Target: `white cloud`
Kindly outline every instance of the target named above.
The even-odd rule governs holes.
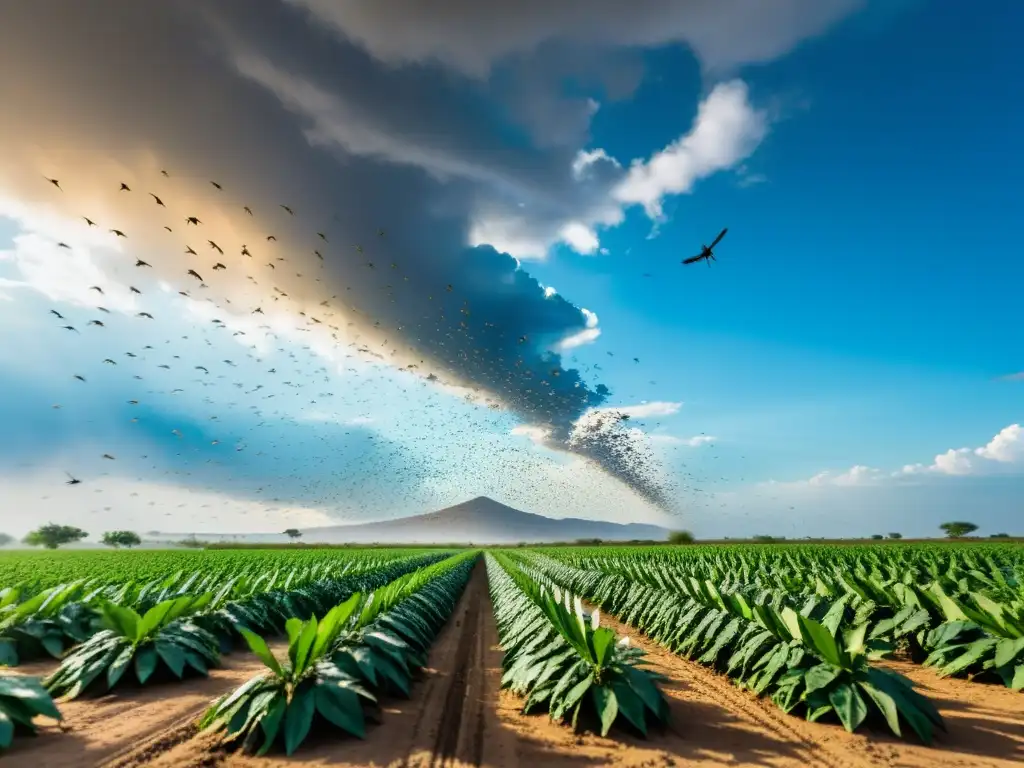
[[[594,342],[601,334],[598,317],[595,313],[585,308],[581,308],[581,312],[584,316],[585,320],[585,328],[564,338],[553,346],[556,350],[562,352]]]
[[[929,469],[946,475],[971,475],[974,469],[970,457],[972,451],[966,447],[959,449],[951,449],[935,457],[933,465]]]
[[[624,414],[632,418],[644,418],[658,416],[669,416],[678,413],[683,404],[679,402],[659,401],[652,401],[633,405],[597,408],[592,410],[596,412],[616,412]]]
[[[698,447],[712,442],[718,439],[714,436],[708,435],[697,435],[683,440],[682,442],[691,447]]]
[[[1024,431],[1020,424],[1012,424],[999,432],[987,445],[975,450],[975,454],[985,459],[1005,463],[1014,463],[1019,462],[1024,463]]]
[[[984,446],[972,449],[967,447],[948,450],[935,456],[931,464],[917,463],[904,465],[900,470],[886,473],[881,470],[861,465],[857,465],[842,473],[824,471],[807,480],[790,483],[769,482],[773,485],[794,486],[808,485],[813,486],[850,486],[876,484],[886,479],[893,480],[904,478],[944,475],[958,477],[989,474],[1010,469],[1024,469],[1024,429],[1018,424],[1011,424],[1003,429]]]
[[[546,298],[550,298],[556,295],[558,291],[554,287],[550,286],[546,286],[544,289],[544,294]]]
[[[551,430],[546,428],[532,425],[518,425],[511,430],[510,434],[514,436],[524,436],[529,438],[534,444],[544,446],[551,434]]]
[[[128,286],[113,278],[105,268],[112,257],[121,255],[121,247],[112,233],[98,232],[83,221],[72,221],[41,206],[29,206],[0,198],[0,215],[16,222],[21,230],[13,239],[13,248],[0,251],[0,268],[11,273],[14,277],[0,277],[0,286],[10,289],[27,289],[37,291],[52,301],[91,307],[102,306],[110,310],[127,313],[137,311],[136,303]],[[94,286],[102,290],[102,294],[95,290]]]
[[[660,416],[670,416],[676,414],[682,406],[681,402],[653,401],[632,405],[589,408],[577,419],[573,426],[573,435],[581,435],[596,430],[600,431],[608,426],[607,415],[612,414],[619,414],[632,418],[644,418]],[[634,437],[639,438],[647,437],[646,433],[639,429],[630,429]]]
[[[886,475],[880,470],[863,465],[856,465],[845,472],[839,473],[822,472],[810,479],[807,484],[816,485],[855,486],[871,484],[879,481]]]
[[[633,162],[625,179],[613,191],[614,198],[625,204],[641,204],[651,219],[659,219],[663,214],[662,203],[665,196],[690,192],[695,182],[716,172],[730,168],[751,154],[767,134],[768,126],[767,112],[753,109],[749,102],[747,85],[739,79],[717,85],[699,108],[696,120],[690,132],[655,154],[649,160]]]
[[[667,434],[649,434],[649,439],[655,443],[671,445],[682,445],[694,448],[700,447],[714,442],[717,438],[709,435],[699,435],[687,438],[682,438]]]
[[[663,203],[666,197],[691,192],[697,181],[737,166],[753,153],[767,134],[769,125],[768,113],[751,106],[747,85],[742,80],[733,80],[716,86],[699,106],[696,118],[689,131],[645,160],[639,158],[623,173],[621,163],[602,148],[579,151],[571,165],[572,175],[582,189],[591,190],[582,210],[554,227],[531,218],[529,207],[512,212],[496,206],[482,208],[476,212],[469,234],[469,245],[489,244],[520,259],[544,259],[552,245],[561,242],[580,254],[602,253],[599,229],[619,226],[625,219],[625,208],[640,204],[656,225],[651,237],[657,236],[657,226],[664,220]],[[607,189],[591,189],[593,178],[599,175],[609,180]]]
[[[580,346],[591,343],[597,340],[601,334],[600,328],[587,328],[565,338],[556,345],[556,349],[560,351],[567,351]]]
[[[577,154],[573,162],[572,167],[573,176],[579,179],[586,175],[587,170],[592,166],[599,161],[604,161],[609,163],[616,167],[622,167],[618,160],[612,157],[602,148],[598,148],[593,150],[580,150]]]
[[[510,254],[518,259],[531,260],[540,260],[545,258],[550,244],[546,239],[531,231],[527,221],[522,217],[493,213],[482,213],[471,224],[467,237],[468,244],[473,247],[490,245],[499,251]]]
[[[581,254],[588,255],[595,253],[600,245],[598,237],[592,228],[578,221],[573,221],[565,225],[560,232],[561,240],[568,245],[575,251]]]

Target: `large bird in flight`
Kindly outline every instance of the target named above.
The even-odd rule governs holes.
[[[729,229],[724,228],[714,240],[710,246],[702,245],[702,249],[701,253],[697,255],[684,260],[681,263],[685,265],[695,263],[703,259],[707,261],[709,268],[711,260],[716,260],[712,250],[724,237]]]

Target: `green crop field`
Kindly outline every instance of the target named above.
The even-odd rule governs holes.
[[[528,712],[544,712],[567,727],[590,728],[603,736],[659,730],[672,716],[662,687],[665,676],[648,668],[644,651],[611,627],[605,617],[640,632],[649,641],[771,702],[783,713],[854,730],[869,729],[929,743],[945,728],[940,706],[891,665],[892,660],[932,670],[932,674],[1017,691],[1024,689],[1024,547],[1012,543],[912,544],[881,546],[784,545],[541,547],[498,550],[350,549],[9,553],[0,556],[0,663],[11,669],[0,678],[0,747],[22,744],[43,717],[58,718],[66,702],[86,701],[94,694],[161,685],[167,693],[242,653],[260,660],[260,670],[210,703],[197,727],[223,735],[226,746],[260,753],[301,750],[311,730],[367,739],[387,696],[409,696],[435,642],[475,573],[504,658],[502,683]],[[22,676],[17,668],[51,659],[46,675]],[[37,742],[60,739],[61,733],[45,731]]]

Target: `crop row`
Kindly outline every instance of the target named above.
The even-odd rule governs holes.
[[[317,716],[354,735],[363,735],[363,707],[374,703],[378,692],[395,690],[408,694],[412,672],[424,663],[423,654],[451,611],[468,578],[475,555],[468,553],[451,557],[432,555],[397,559],[377,569],[332,580],[323,580],[289,591],[255,594],[248,604],[209,611],[212,593],[180,596],[159,602],[143,614],[107,601],[97,607],[100,630],[65,656],[58,669],[41,684],[33,678],[0,678],[0,748],[9,745],[16,731],[33,731],[32,719],[40,714],[60,719],[51,696],[70,699],[88,692],[110,690],[132,676],[139,684],[205,673],[219,662],[220,652],[240,636],[269,669],[213,705],[201,726],[226,729],[232,740],[252,749],[260,732],[264,737],[263,751],[280,739],[289,753],[302,741]],[[265,639],[283,632],[289,637],[288,660],[276,660]]]
[[[502,686],[525,698],[524,713],[536,708],[546,708],[552,720],[568,719],[575,729],[580,723],[580,716],[599,721],[601,734],[605,736],[617,719],[622,719],[646,735],[648,720],[664,723],[668,718],[668,706],[656,683],[660,676],[643,668],[643,651],[628,644],[628,638],[617,641],[613,630],[600,626],[600,613],[585,614],[579,598],[564,590],[539,583],[514,561],[501,554],[486,556],[490,589],[501,646],[504,652]]]
[[[713,668],[729,677],[734,683],[771,698],[785,712],[802,712],[809,721],[833,715],[851,732],[870,718],[884,722],[899,736],[907,724],[923,741],[930,742],[935,728],[945,727],[937,709],[901,675],[869,663],[877,656],[867,638],[867,623],[840,632],[787,606],[780,610],[767,603],[750,602],[740,593],[721,592],[712,582],[695,583],[692,593],[652,586],[618,574],[574,568],[544,555],[521,555],[523,566],[537,577],[569,588],[641,630],[672,651]],[[648,565],[649,572],[656,574],[665,566],[654,561]]]
[[[752,570],[752,562],[762,559],[753,548],[734,553],[735,563],[722,562],[728,558],[717,552],[703,559],[692,555],[668,557],[652,552],[647,558],[632,552],[591,556],[578,552],[557,555],[559,560],[586,569],[625,576],[638,583],[698,598],[706,582],[725,594],[741,595],[749,602],[769,605],[780,610],[787,607],[823,622],[833,633],[868,624],[867,638],[876,650],[900,650],[913,660],[938,668],[938,674],[997,680],[1014,690],[1024,688],[1024,598],[1014,558],[968,552],[923,550],[923,558],[912,564],[905,563],[899,549],[889,556],[872,551],[864,558],[841,563],[814,561],[814,567],[801,574],[776,565]],[[779,556],[795,559],[800,556],[786,553]]]
[[[104,613],[113,605],[142,615],[155,606],[178,598],[193,598],[188,605],[188,613],[204,613],[211,624],[219,625],[224,643],[233,625],[264,621],[263,614],[287,611],[289,600],[314,599],[319,593],[363,588],[363,579],[375,579],[397,567],[405,571],[444,556],[440,553],[412,555],[385,552],[348,558],[331,555],[297,565],[261,571],[241,560],[234,572],[226,571],[222,563],[215,562],[212,567],[157,577],[146,582],[135,581],[97,583],[97,579],[80,579],[33,592],[21,584],[0,591],[0,665],[9,666],[44,655],[61,658],[68,648],[86,641],[101,628]]]

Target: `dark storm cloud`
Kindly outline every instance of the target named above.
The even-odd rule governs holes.
[[[5,7],[0,34],[0,141],[8,154],[0,165],[0,182],[29,198],[36,197],[41,172],[84,185],[109,174],[109,160],[153,182],[160,167],[171,170],[170,190],[210,206],[228,206],[243,226],[274,233],[305,278],[275,270],[275,288],[354,330],[367,351],[414,371],[477,390],[496,407],[509,407],[532,423],[550,426],[553,446],[567,447],[574,420],[609,396],[602,384],[584,382],[549,349],[561,339],[587,326],[581,309],[543,289],[514,259],[489,247],[466,248],[473,225],[484,215],[520,233],[525,205],[531,237],[549,243],[566,221],[608,219],[607,192],[621,171],[610,164],[595,167],[585,183],[572,177],[572,159],[585,142],[592,97],[628,95],[640,77],[630,46],[686,41],[714,65],[770,59],[847,11],[854,0],[832,0],[768,26],[766,39],[753,34],[758,26],[742,25],[732,58],[718,54],[735,23],[706,3],[580,4],[342,3],[247,0],[147,3],[130,0],[37,0]],[[619,432],[578,442],[576,449],[651,500],[662,501],[662,490]],[[207,186],[212,178],[223,184],[223,196]],[[256,212],[253,221],[241,215],[242,204]],[[311,254],[315,248],[324,255],[322,270]],[[791,13],[807,3],[785,0]],[[561,87],[565,77],[573,80],[571,95]],[[545,44],[561,36],[569,48]],[[294,218],[281,213],[280,204],[294,208]]]

